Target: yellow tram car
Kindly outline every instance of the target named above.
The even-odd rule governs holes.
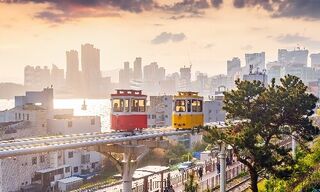
[[[172,127],[176,129],[192,129],[199,126],[203,126],[204,122],[203,103],[203,97],[199,96],[197,92],[178,92],[178,94],[173,97],[174,106],[172,116]]]

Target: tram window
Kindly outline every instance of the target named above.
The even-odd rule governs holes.
[[[187,112],[191,112],[191,100],[187,100]]]
[[[139,101],[139,112],[145,112],[145,100],[141,99]]]
[[[116,112],[122,112],[123,111],[123,107],[124,103],[123,104],[123,99],[113,99],[113,111]]]
[[[197,100],[192,100],[192,112],[197,112]]]
[[[124,110],[125,112],[129,112],[129,99],[125,99],[124,102]]]
[[[131,111],[134,112],[145,112],[145,100],[143,99],[133,99],[131,103]]]
[[[176,100],[175,105],[175,111],[178,112],[185,112],[186,111],[185,100]]]
[[[195,112],[202,112],[202,100],[192,100],[192,111]]]
[[[202,112],[203,108],[202,110],[202,105],[203,101],[201,100],[199,100],[198,103],[198,112]]]

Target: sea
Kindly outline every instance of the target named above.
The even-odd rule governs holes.
[[[101,120],[101,131],[109,131],[110,129],[110,118],[111,104],[109,99],[86,99],[85,101],[87,106],[87,110],[82,110],[81,107],[83,103],[84,99],[54,99],[54,108],[57,109],[73,109],[74,111],[74,115],[79,116],[100,116]],[[14,106],[14,100],[12,99],[0,99],[0,111],[13,108]]]

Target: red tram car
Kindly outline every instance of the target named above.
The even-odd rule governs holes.
[[[116,90],[116,94],[111,94],[111,102],[112,106],[111,111],[111,129],[118,131],[130,131],[139,130],[147,128],[147,121],[146,104],[146,100],[147,96],[142,94],[142,90],[126,90],[122,89],[120,90]]]

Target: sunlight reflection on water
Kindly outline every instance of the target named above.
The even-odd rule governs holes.
[[[54,108],[61,109],[66,108],[70,108],[74,110],[74,115],[79,116],[84,116],[88,115],[90,116],[94,116],[96,115],[101,117],[101,119],[102,131],[106,131],[110,130],[110,111],[111,107],[110,100],[106,99],[88,99],[86,100],[87,110],[81,110],[81,107],[83,103],[83,99],[55,99],[54,102]],[[14,107],[14,100],[12,100],[0,99],[0,110],[4,110],[9,109]]]

